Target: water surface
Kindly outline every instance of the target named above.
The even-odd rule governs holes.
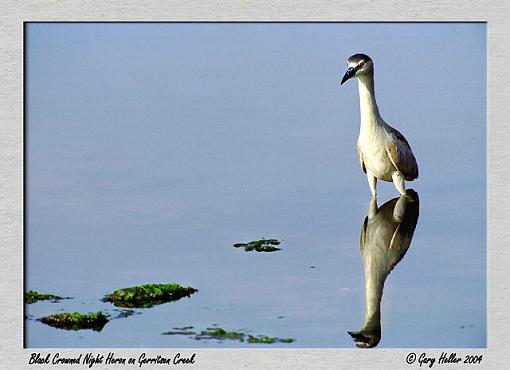
[[[100,310],[115,315],[114,306],[99,299],[116,289],[140,284],[175,282],[200,290],[189,298],[143,310],[141,314],[110,321],[101,332],[57,330],[34,320],[26,320],[25,339],[27,347],[218,347],[351,348],[355,346],[347,331],[361,328],[364,318],[365,296],[363,264],[359,248],[360,230],[370,205],[370,190],[357,162],[356,143],[359,127],[359,110],[356,82],[339,85],[348,55],[363,51],[374,59],[377,101],[383,118],[407,136],[420,166],[420,179],[406,185],[420,193],[420,214],[410,249],[386,280],[381,308],[382,338],[378,347],[486,347],[486,28],[484,24],[296,24],[30,24],[27,32],[26,169],[26,288],[75,298],[57,303],[41,302],[26,306],[26,314],[36,318],[63,310],[86,312]],[[296,339],[294,343],[251,344],[234,341],[196,340],[184,336],[160,334],[176,327],[191,325],[200,331],[214,324],[229,330],[246,330],[253,334]],[[265,237],[282,240],[281,251],[270,253],[246,252],[231,245]],[[379,205],[399,195],[391,183],[379,183]]]

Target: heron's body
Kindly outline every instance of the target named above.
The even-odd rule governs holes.
[[[377,126],[369,130],[361,129],[357,144],[359,160],[362,170],[366,173],[373,174],[375,177],[384,181],[392,181],[392,174],[397,170],[390,160],[386,150],[386,144],[389,140],[388,135],[382,127]]]
[[[404,180],[410,181],[418,178],[418,165],[409,144],[401,133],[384,122],[379,113],[375,97],[373,64],[370,58],[363,54],[357,54],[349,58],[348,63],[349,69],[341,83],[352,77],[357,77],[359,86],[360,106],[360,131],[357,145],[360,164],[362,169],[367,175],[368,180],[372,195],[376,196],[376,185],[377,179],[389,182],[393,181],[400,194],[405,195],[405,189]]]

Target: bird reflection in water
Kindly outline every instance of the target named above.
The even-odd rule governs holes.
[[[380,306],[385,280],[395,266],[402,260],[410,245],[417,223],[419,212],[419,200],[418,195],[413,189],[407,189],[405,195],[393,199],[378,208],[376,198],[372,197],[368,213],[362,226],[360,238],[360,249],[364,265],[365,275],[366,313],[364,327],[358,332],[348,332],[354,340],[358,348],[371,348],[377,346],[381,338],[381,317]]]

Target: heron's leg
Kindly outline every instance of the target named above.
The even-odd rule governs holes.
[[[367,172],[367,177],[369,186],[373,197],[377,197],[376,196],[377,178],[371,173],[368,170]]]
[[[392,175],[393,182],[395,186],[401,195],[406,195],[404,178],[403,174],[399,171],[395,171]]]
[[[368,215],[368,219],[371,220],[375,218],[377,214],[378,209],[377,208],[377,198],[374,196],[372,196],[369,208]]]

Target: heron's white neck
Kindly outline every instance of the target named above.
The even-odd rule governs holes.
[[[375,128],[382,121],[380,116],[375,97],[374,87],[374,83],[373,70],[371,73],[364,75],[358,76],[358,81],[360,101],[361,129],[361,131],[369,130]]]

